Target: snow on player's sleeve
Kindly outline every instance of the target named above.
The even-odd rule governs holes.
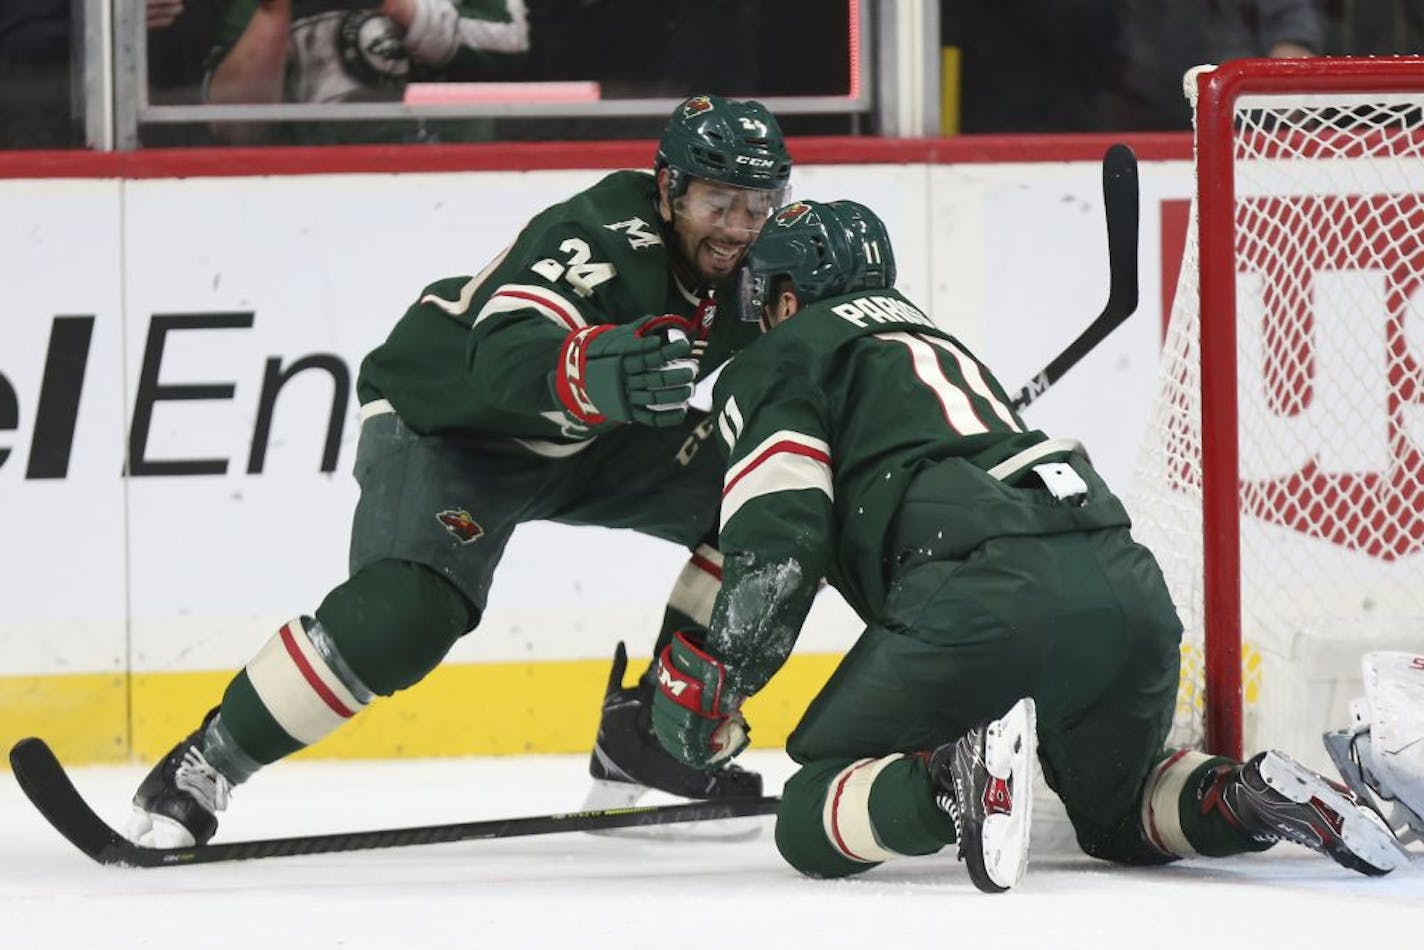
[[[722,441],[729,446],[730,465],[724,479],[722,526],[719,544],[724,555],[723,585],[714,610],[708,647],[727,664],[729,688],[745,696],[756,692],[774,675],[792,651],[829,560],[833,487],[831,450],[812,400],[782,377],[770,388],[760,378],[740,387],[746,403],[732,395],[719,401],[718,426]],[[733,382],[748,383],[746,370],[765,368],[733,364],[728,370]],[[728,396],[732,387],[719,385],[718,396]]]

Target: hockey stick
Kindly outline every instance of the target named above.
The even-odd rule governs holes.
[[[56,830],[91,859],[103,865],[138,867],[161,867],[513,837],[580,831],[590,831],[773,814],[780,799],[773,797],[729,799],[660,806],[643,806],[518,818],[212,844],[175,848],[152,848],[131,843],[101,819],[84,800],[47,744],[37,737],[18,741],[9,754],[15,777],[28,798]]]
[[[1011,402],[1016,411],[1024,409],[1046,391],[1135,311],[1138,303],[1138,243],[1139,197],[1136,157],[1125,144],[1114,144],[1105,154],[1102,167],[1110,276],[1109,296],[1104,310],[1075,340],[1019,390]]]

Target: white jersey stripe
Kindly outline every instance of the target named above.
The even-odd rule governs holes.
[[[467,311],[473,297],[487,276],[504,260],[512,245],[503,250],[476,275],[464,283],[456,300],[451,301],[432,294],[424,294],[418,302],[424,304],[428,303],[436,306],[453,316],[460,316]]]
[[[723,529],[743,505],[759,497],[779,492],[810,489],[820,491],[833,501],[834,495],[830,454],[825,442],[784,430],[760,444],[755,451],[728,471],[724,484],[721,519]]]
[[[718,427],[723,440],[729,451],[733,448],[737,439],[743,430],[745,424],[735,397],[728,399],[722,412],[718,418]]]
[[[480,284],[480,279],[472,278],[462,285],[458,297],[454,300],[448,300],[433,294],[426,294],[421,297],[419,303],[424,304],[433,304],[452,316],[458,316],[465,313],[468,309],[471,301]]]
[[[830,453],[829,446],[824,440],[788,429],[783,429],[775,432],[760,443],[740,460],[728,468],[724,481],[724,496],[746,470],[760,463],[761,459],[773,448],[783,442],[806,447],[829,458]],[[740,434],[741,416],[738,411],[736,419]],[[734,440],[728,440],[728,446],[732,445]]]
[[[472,327],[477,326],[489,316],[524,309],[533,309],[567,330],[575,330],[588,326],[587,322],[576,307],[559,295],[545,288],[533,285],[506,284],[500,287],[482,308],[472,323]]]
[[[926,337],[927,341],[951,354],[955,358],[966,381],[973,392],[989,403],[996,415],[1014,432],[1022,431],[1008,407],[997,398],[984,378],[979,365],[966,353],[952,341],[936,337]]]
[[[959,435],[971,435],[984,433],[989,431],[974,409],[968,395],[948,379],[940,365],[934,349],[923,338],[903,332],[880,333],[875,338],[902,344],[909,350],[913,369],[917,377],[938,399],[949,426]]]

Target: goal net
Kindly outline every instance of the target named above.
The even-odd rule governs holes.
[[[1347,700],[1362,693],[1358,658],[1371,648],[1424,650],[1424,58],[1328,60],[1241,60],[1189,73],[1186,84],[1195,107],[1197,185],[1183,264],[1164,344],[1151,423],[1130,496],[1136,536],[1157,554],[1184,622],[1183,669],[1173,740],[1235,755],[1274,746],[1321,766],[1321,732],[1348,724]]]

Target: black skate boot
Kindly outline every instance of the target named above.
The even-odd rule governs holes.
[[[1199,793],[1203,814],[1216,808],[1231,824],[1260,841],[1287,839],[1326,855],[1343,866],[1366,875],[1380,876],[1408,862],[1408,857],[1380,815],[1346,787],[1333,782],[1277,751],[1266,751],[1239,765],[1221,767],[1208,774]]]
[[[1032,819],[1033,789],[1033,765],[1036,755],[1036,718],[1034,701],[1026,698],[1017,702],[1003,718],[972,730],[954,742],[940,747],[931,754],[928,766],[930,776],[938,788],[937,802],[956,822],[960,860],[965,861],[971,880],[979,890],[992,894],[1006,891],[1020,881],[1026,868]]]
[[[621,685],[627,662],[625,646],[620,642],[616,649],[595,744],[590,758],[589,773],[597,781],[585,804],[586,809],[630,806],[650,788],[685,798],[706,799],[757,797],[763,793],[761,775],[730,764],[710,772],[680,762],[661,747],[651,727],[653,686],[644,682],[626,688]]]
[[[205,717],[201,726],[177,745],[157,764],[140,785],[133,799],[134,808],[126,833],[131,841],[151,847],[185,847],[207,843],[214,836],[218,823],[216,813],[226,808],[233,783],[208,763],[202,752],[204,732],[219,710],[215,707]]]

